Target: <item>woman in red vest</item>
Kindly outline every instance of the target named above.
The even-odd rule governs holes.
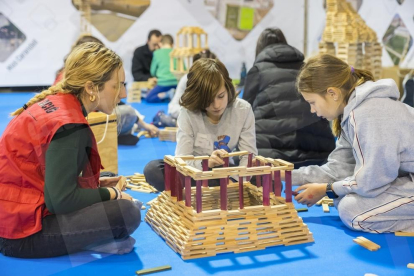
[[[130,236],[140,224],[140,203],[132,199],[129,195],[118,190],[115,186],[119,178],[99,179],[101,164],[94,136],[85,118],[90,111],[97,110],[110,114],[122,98],[126,98],[125,77],[122,61],[118,55],[101,44],[92,42],[83,44],[74,49],[66,59],[64,80],[35,96],[21,108],[12,113],[13,117],[0,139],[0,251],[3,255],[24,258],[35,258],[59,256],[83,250],[91,250],[109,253],[121,254],[131,252],[136,241]]]

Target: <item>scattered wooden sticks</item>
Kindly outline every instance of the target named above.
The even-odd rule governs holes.
[[[154,193],[158,192],[157,189],[152,186],[146,182],[145,176],[143,174],[135,173],[134,175],[125,177],[127,178],[128,185],[127,183],[126,187],[134,191],[146,193]]]
[[[377,251],[380,247],[381,246],[377,244],[365,238],[365,237],[360,236],[352,240],[354,241],[354,242],[371,251]]]
[[[171,266],[167,265],[163,266],[155,267],[153,268],[140,270],[136,271],[136,274],[139,275],[144,275],[153,273],[167,270],[171,270]]]
[[[323,210],[325,213],[329,213],[330,212],[329,207],[330,206],[334,206],[333,201],[333,199],[331,199],[326,196],[324,197],[315,204],[319,206],[322,205],[323,209]]]
[[[137,135],[137,137],[141,138],[139,137],[143,136],[147,138],[151,138],[151,136],[148,131],[140,131]]]

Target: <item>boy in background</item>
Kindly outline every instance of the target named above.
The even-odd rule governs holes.
[[[161,43],[161,48],[155,51],[152,59],[150,71],[151,75],[157,78],[157,85],[147,94],[146,101],[150,103],[157,103],[169,98],[168,94],[167,92],[177,87],[177,80],[175,76],[171,73],[170,68],[170,54],[172,50],[173,44],[173,39],[171,35],[166,34],[162,36]]]

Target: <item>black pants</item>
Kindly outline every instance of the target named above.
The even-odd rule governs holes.
[[[84,250],[88,247],[126,238],[137,229],[141,221],[140,205],[132,201],[122,199],[102,202],[68,214],[46,216],[42,221],[42,230],[30,236],[19,239],[10,239],[0,238],[0,252],[6,256],[21,258],[42,258],[59,256],[73,253]]]

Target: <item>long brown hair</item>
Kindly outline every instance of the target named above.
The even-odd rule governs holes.
[[[234,86],[228,72],[223,63],[216,59],[202,58],[195,62],[191,67],[188,74],[187,87],[183,95],[180,100],[180,105],[192,111],[204,111],[214,100],[220,88],[223,84],[228,93],[228,104],[233,103],[236,97],[236,94]]]
[[[296,81],[296,87],[299,92],[312,93],[316,93],[325,98],[328,87],[335,87],[341,89],[343,103],[347,104],[350,96],[356,87],[368,81],[374,81],[374,77],[370,71],[361,69],[353,68],[343,61],[336,57],[328,54],[323,54],[310,58],[302,67]],[[333,132],[335,136],[339,137],[341,133],[341,125],[342,115],[333,121]]]
[[[102,90],[105,84],[116,70],[121,68],[123,64],[121,59],[116,53],[99,43],[93,42],[87,42],[75,47],[68,57],[65,63],[65,76],[63,80],[38,94],[28,101],[25,105],[28,107],[42,100],[48,96],[60,93],[75,94],[80,101],[85,94],[84,87],[87,81],[91,81],[98,91]],[[23,112],[24,108],[19,108],[10,115],[15,116]]]

